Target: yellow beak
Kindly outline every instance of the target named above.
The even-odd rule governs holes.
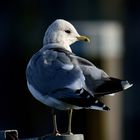
[[[90,42],[90,39],[88,37],[84,36],[77,36],[79,37],[75,37],[80,41]]]

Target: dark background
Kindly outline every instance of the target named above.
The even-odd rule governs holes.
[[[140,122],[140,87],[139,89],[140,81],[140,32],[140,6],[139,1],[133,0],[62,0],[24,0],[12,0],[14,1],[1,0],[0,3],[0,130],[9,129],[18,129],[20,137],[30,137],[43,135],[52,131],[51,122],[50,109],[34,99],[27,89],[25,73],[27,63],[32,54],[42,47],[42,40],[47,26],[56,19],[60,18],[68,20],[90,20],[94,21],[105,20],[115,20],[121,23],[124,28],[124,48],[125,46],[124,67],[123,74],[125,78],[134,83],[134,87],[129,92],[123,99],[123,127],[124,133],[123,140],[130,140],[139,138]],[[87,133],[85,118],[86,119],[85,111],[79,111],[74,113],[73,131],[76,132]],[[63,115],[58,114],[60,119],[64,122],[59,122],[60,130],[64,132],[66,121],[66,113],[62,112]],[[78,114],[83,116],[78,118]]]

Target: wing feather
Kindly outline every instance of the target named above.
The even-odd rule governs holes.
[[[29,83],[34,86],[35,89],[39,90],[42,94],[46,94],[54,91],[54,90],[63,88],[68,87],[74,90],[76,90],[82,88],[83,83],[85,79],[79,66],[72,62],[72,61],[69,57],[65,52],[60,52],[52,50],[42,50],[44,51],[40,51],[35,54],[30,61],[26,71],[27,78]]]

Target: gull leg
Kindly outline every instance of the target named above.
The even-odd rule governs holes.
[[[71,134],[73,134],[71,130],[71,126],[72,118],[73,109],[69,109],[71,110],[68,110],[68,118],[69,116],[68,120],[69,118],[68,123],[68,129],[67,134],[73,135]]]
[[[53,127],[54,131],[53,129],[53,135],[57,135],[55,136],[60,135],[61,135],[58,130],[57,126],[56,113],[54,109],[52,109],[53,122]]]

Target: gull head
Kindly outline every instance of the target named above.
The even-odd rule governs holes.
[[[79,35],[79,34],[71,23],[69,23],[69,22],[62,19],[58,19],[54,21],[48,28],[45,33],[45,35],[43,41],[43,45],[51,44],[53,43],[58,44],[65,49],[70,50],[70,45],[77,41],[83,41],[88,42],[90,41],[88,37]]]

